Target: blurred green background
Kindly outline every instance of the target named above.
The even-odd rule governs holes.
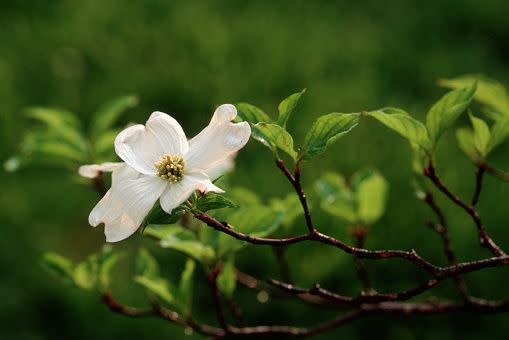
[[[215,107],[221,103],[247,101],[274,115],[280,99],[305,87],[308,91],[288,125],[298,142],[317,115],[332,112],[350,112],[398,105],[422,120],[429,106],[445,91],[436,86],[436,79],[468,73],[482,73],[509,85],[508,1],[297,1],[137,1],[2,1],[0,5],[0,160],[5,160],[16,151],[24,132],[34,124],[22,115],[23,108],[34,105],[55,106],[75,111],[85,122],[99,104],[119,95],[137,93],[141,103],[121,120],[143,122],[154,109],[173,114],[191,137],[206,125]],[[87,217],[98,198],[90,187],[77,184],[69,173],[56,169],[32,167],[13,174],[0,171],[0,217],[3,226],[0,241],[0,337],[5,339],[172,338],[186,337],[181,329],[162,320],[134,320],[110,313],[95,296],[64,285],[41,268],[39,259],[44,251],[56,251],[78,260],[99,249],[105,241],[101,230],[88,227]],[[312,200],[311,182],[326,170],[336,170],[348,175],[363,167],[377,167],[391,184],[388,213],[372,230],[367,243],[368,248],[415,248],[427,258],[444,265],[440,241],[423,223],[432,213],[415,198],[411,184],[410,150],[406,142],[374,121],[363,119],[359,127],[303,169],[303,178]],[[413,317],[393,316],[366,318],[316,338],[426,339],[433,337],[457,339],[502,338],[509,333],[509,316],[461,314]],[[349,255],[311,243],[289,247],[290,267],[296,282],[304,287],[319,281],[323,287],[354,295],[359,289]],[[259,304],[254,293],[240,287],[235,294],[250,323],[309,325],[333,316],[335,312],[276,298]],[[272,155],[253,140],[239,156],[232,183],[253,189],[266,199],[285,195],[291,189],[272,163]],[[456,192],[469,196],[473,188],[474,168],[458,149],[452,131],[442,139],[437,157],[439,172]],[[503,247],[509,245],[506,198],[509,188],[488,177],[479,207],[490,232]],[[410,288],[426,276],[405,263],[393,260],[367,264],[377,286],[382,292]],[[455,207],[439,197],[450,220],[453,243],[461,260],[489,255],[479,249],[473,224]],[[261,278],[281,278],[269,247],[245,247],[238,259],[238,268]],[[489,270],[466,276],[473,294],[489,298],[503,297],[509,282],[507,269]],[[143,303],[143,292],[130,282],[127,268],[119,273],[117,295],[127,302]],[[215,322],[206,285],[196,282],[195,309],[202,320]],[[324,231],[347,240],[346,227],[313,207],[317,225]],[[157,251],[157,255],[171,277],[182,269],[184,257],[172,251]],[[152,243],[137,235],[115,246],[133,255],[139,245]],[[508,144],[493,153],[492,163],[509,170]],[[450,281],[434,289],[434,295],[456,297]],[[299,222],[294,231],[305,230]],[[458,125],[467,125],[465,117]]]

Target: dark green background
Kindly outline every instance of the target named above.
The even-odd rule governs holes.
[[[288,126],[298,142],[318,115],[331,112],[355,112],[389,105],[402,107],[421,120],[429,106],[445,91],[434,84],[438,78],[479,72],[509,84],[509,3],[505,1],[256,1],[63,1],[1,1],[0,10],[0,159],[4,160],[15,152],[24,132],[33,124],[21,115],[22,108],[33,105],[57,106],[76,111],[85,122],[97,105],[120,94],[135,93],[142,102],[122,120],[144,122],[152,110],[167,111],[179,120],[190,137],[204,127],[216,105],[227,102],[249,101],[274,115],[279,99],[305,87],[309,90]],[[39,267],[41,254],[52,249],[77,260],[99,249],[105,241],[101,230],[88,227],[86,219],[98,196],[88,187],[77,184],[66,171],[33,167],[14,174],[0,173],[0,273],[0,337],[9,339],[100,338],[124,337],[151,338],[184,337],[182,330],[161,320],[131,320],[111,313],[98,302],[97,296],[66,287]],[[332,147],[327,154],[304,166],[303,179],[307,187],[325,170],[336,170],[348,175],[363,167],[377,167],[391,183],[388,213],[372,230],[367,246],[371,248],[415,248],[427,258],[444,265],[439,238],[423,225],[432,214],[415,198],[411,186],[410,150],[406,142],[374,121],[363,119],[358,129]],[[451,315],[406,317],[369,317],[317,338],[425,339],[434,337],[463,339],[502,338],[509,333],[508,316]],[[292,246],[289,251],[291,269],[298,284],[307,286],[315,282],[339,292],[353,294],[359,290],[348,255],[314,244]],[[248,186],[267,199],[286,194],[291,189],[273,165],[270,153],[253,141],[240,154],[233,184]],[[309,325],[335,315],[297,302],[272,300],[265,304],[258,303],[254,293],[239,288],[236,296],[250,323],[283,323]],[[452,131],[444,136],[437,155],[439,172],[457,193],[471,195],[474,169],[456,147]],[[508,187],[488,177],[479,207],[490,232],[503,247],[509,245],[506,216]],[[426,277],[423,273],[398,260],[372,263],[368,268],[381,292],[412,287]],[[459,209],[441,199],[450,221],[453,243],[462,261],[489,255],[478,247],[473,224]],[[247,247],[237,261],[240,269],[263,278],[280,277],[269,247]],[[469,275],[467,280],[474,294],[493,298],[506,296],[509,278],[506,268]],[[129,262],[118,272],[118,296],[128,302],[143,304],[143,293],[129,281]],[[202,320],[214,322],[207,289],[203,283],[196,283],[195,309]],[[318,228],[346,240],[345,227],[313,207]],[[156,252],[170,277],[182,269],[183,257],[171,251]],[[130,251],[130,262],[137,247],[151,243],[138,235],[115,246]],[[492,163],[509,170],[508,146],[502,146],[493,156]],[[435,295],[456,297],[449,281],[433,291]],[[294,231],[303,230],[305,225],[298,223]]]

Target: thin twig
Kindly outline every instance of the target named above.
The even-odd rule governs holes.
[[[277,260],[281,275],[284,281],[288,282],[292,282],[289,266],[288,261],[286,254],[286,249],[282,247],[274,246],[272,248]]]
[[[454,250],[450,241],[447,222],[445,216],[440,208],[436,202],[432,193],[428,191],[425,195],[424,202],[428,204],[434,212],[438,219],[440,223],[431,223],[430,227],[441,237],[444,251],[449,265],[455,265],[457,262]],[[461,295],[467,301],[469,297],[467,286],[463,278],[459,276],[454,276],[455,283],[457,288]]]
[[[122,305],[106,294],[103,298],[104,303],[113,311],[131,317],[138,317],[157,316],[184,327],[189,327],[201,334],[221,338],[231,336],[264,338],[282,335],[304,337],[319,334],[336,328],[365,316],[379,314],[398,314],[402,315],[435,314],[446,312],[464,312],[473,311],[481,313],[495,313],[506,312],[509,308],[509,303],[505,301],[491,301],[487,304],[473,300],[471,304],[460,304],[444,301],[426,301],[413,303],[399,302],[383,302],[371,304],[362,304],[352,311],[338,316],[330,320],[311,327],[296,327],[279,325],[247,327],[230,327],[228,333],[221,329],[198,323],[191,319],[184,319],[177,313],[166,309],[155,304],[153,309],[142,310],[143,312],[133,313],[134,308]]]
[[[358,256],[354,256],[354,263],[357,275],[362,285],[364,292],[372,294],[373,290],[369,274],[362,260]],[[365,241],[367,236],[367,228],[364,226],[356,226],[349,232],[353,235],[355,242],[355,246],[358,248],[364,248]]]
[[[308,229],[311,234],[315,232],[316,230],[313,225],[309,208],[307,203],[307,199],[300,182],[301,175],[301,171],[299,165],[296,166],[293,176],[290,172],[286,167],[281,159],[277,159],[276,162],[277,167],[282,171],[294,188],[297,194],[303,209],[305,219]]]
[[[486,170],[486,166],[482,163],[478,165],[478,168],[476,174],[476,184],[474,193],[471,201],[471,205],[474,207],[477,205],[480,195],[482,189],[483,179]]]
[[[227,332],[229,331],[229,327],[226,320],[222,306],[221,298],[221,294],[217,285],[217,278],[221,271],[221,266],[217,266],[208,274],[208,283],[210,287],[213,296],[217,319],[221,327]]]
[[[226,300],[226,301],[230,311],[230,313],[238,327],[239,326],[245,327],[246,323],[241,310],[232,298],[231,297]]]
[[[509,182],[509,173],[502,170],[496,168],[486,163],[484,163],[484,166],[487,172],[491,174],[501,180]]]
[[[225,334],[224,330],[204,324],[198,323],[191,318],[184,318],[176,312],[172,311],[160,306],[157,302],[153,304],[151,309],[142,309],[124,305],[115,300],[109,292],[102,295],[102,302],[112,311],[132,318],[145,317],[159,317],[184,327],[189,327],[201,334],[209,336],[223,337]]]
[[[104,180],[103,174],[101,171],[98,175],[91,180],[95,190],[101,197],[105,195],[107,191],[107,189]]]
[[[437,285],[441,281],[437,279],[430,279],[421,285],[409,290],[397,293],[390,293],[386,294],[378,293],[364,294],[354,297],[337,294],[323,288],[318,284],[314,284],[311,289],[307,289],[299,287],[275,280],[270,281],[271,284],[279,288],[285,292],[297,295],[308,294],[320,297],[326,300],[342,305],[358,306],[362,304],[371,303],[375,303],[391,301],[405,301],[426,291]]]
[[[329,245],[340,249],[347,253],[366,259],[379,259],[400,258],[414,263],[425,271],[432,273],[437,273],[441,269],[430,263],[417,254],[415,250],[408,251],[398,250],[371,250],[353,247],[339,240],[315,230],[312,234],[309,234],[286,238],[264,238],[251,236],[235,230],[234,227],[226,222],[220,222],[214,218],[204,213],[200,213],[193,216],[216,230],[227,234],[237,239],[254,244],[261,244],[279,246],[289,245],[305,241],[314,241]]]
[[[428,272],[433,277],[420,285],[408,290],[396,293],[383,294],[373,291],[353,297],[337,294],[322,288],[318,283],[309,290],[278,281],[271,281],[272,285],[289,295],[295,296],[304,301],[325,305],[335,305],[339,308],[354,308],[352,311],[317,325],[308,327],[274,326],[237,327],[228,325],[223,311],[220,292],[217,286],[217,278],[220,272],[220,267],[216,266],[209,275],[208,280],[214,299],[218,321],[222,328],[218,328],[198,323],[193,318],[183,318],[177,313],[162,307],[157,303],[153,303],[152,309],[139,309],[123,305],[114,300],[110,294],[103,294],[103,302],[113,311],[131,317],[140,317],[155,316],[163,318],[184,327],[189,327],[201,334],[221,338],[232,336],[239,337],[264,337],[285,335],[292,336],[310,336],[333,329],[364,316],[376,314],[435,314],[445,312],[456,312],[473,311],[481,313],[496,313],[509,311],[509,301],[492,301],[468,296],[462,304],[439,300],[416,302],[403,302],[434,287],[442,281],[452,277],[460,281],[460,275],[486,268],[509,265],[509,258],[494,242],[487,234],[475,207],[480,195],[484,170],[479,169],[476,182],[476,188],[471,205],[467,204],[449,190],[438,177],[432,163],[425,169],[425,173],[440,190],[457,205],[464,209],[473,219],[478,229],[480,238],[496,256],[491,258],[467,262],[457,263],[447,232],[446,218],[432,197],[425,200],[435,212],[440,222],[433,227],[442,237],[445,252],[447,256],[449,265],[445,267],[437,266],[423,259],[415,251],[391,250],[372,250],[364,249],[364,238],[357,239],[355,247],[320,232],[313,224],[306,196],[300,184],[300,168],[297,166],[293,174],[285,167],[283,161],[277,160],[276,164],[293,186],[301,203],[309,233],[295,237],[283,238],[259,238],[239,232],[226,222],[221,222],[206,214],[196,214],[195,217],[213,228],[245,242],[270,245],[277,247],[308,241],[312,241],[333,246],[360,259],[380,260],[390,258],[400,258],[411,262]],[[237,280],[252,289],[263,289],[257,279],[237,271]],[[233,305],[229,303],[232,314],[236,314],[236,307],[232,300]],[[364,283],[365,288],[370,286],[369,281]]]
[[[487,233],[483,225],[479,214],[475,206],[470,205],[466,203],[457,196],[450,191],[441,180],[437,175],[433,163],[430,162],[428,166],[424,170],[424,174],[434,183],[436,187],[446,195],[451,201],[463,209],[467,214],[471,216],[477,228],[479,237],[479,241],[481,245],[487,247],[493,254],[497,256],[501,256],[505,255],[504,251],[499,247]]]

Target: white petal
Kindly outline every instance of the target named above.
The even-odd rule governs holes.
[[[223,193],[224,191],[213,184],[210,180],[208,176],[203,173],[193,173],[189,174],[185,174],[181,181],[175,183],[171,183],[167,186],[160,199],[161,206],[166,212],[171,214],[172,210],[177,207],[189,198],[194,191],[197,190],[206,193],[210,191],[219,193]]]
[[[218,163],[212,167],[208,169],[204,172],[208,175],[211,180],[214,180],[218,178],[226,173],[232,171],[235,165],[234,159],[236,155],[237,154],[233,154],[225,159],[221,162]]]
[[[112,182],[112,187],[101,200],[92,211],[89,216],[89,223],[94,227],[102,223],[105,223],[105,229],[106,241],[111,242],[115,242],[123,240],[133,234],[138,228],[146,216],[166,187],[167,183],[159,178],[154,176],[149,176],[141,174],[127,165],[125,165],[113,171]]]
[[[118,135],[115,140],[115,149],[120,158],[136,170],[144,174],[155,174],[155,169],[154,165],[163,154],[179,155],[183,155],[188,152],[189,146],[186,137],[179,123],[167,114],[160,112],[153,112],[145,126],[139,124],[127,128]]]
[[[175,155],[183,155],[188,152],[189,146],[186,136],[180,124],[172,117],[162,112],[157,111],[152,113],[146,124],[147,129],[149,129],[158,140],[166,154]]]
[[[203,130],[199,134],[189,141],[189,151],[185,158],[186,165],[186,169],[205,171],[216,166],[227,158],[234,154],[247,143],[250,135],[251,129],[247,122],[233,123],[231,121],[236,115],[236,108],[230,104],[224,104],[217,108],[208,126]]]
[[[125,164],[122,162],[104,162],[106,163],[98,164],[92,164],[80,166],[79,170],[79,174],[83,177],[89,178],[93,178],[97,177],[103,172],[111,172],[117,169],[123,165]]]

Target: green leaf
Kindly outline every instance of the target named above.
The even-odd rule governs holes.
[[[422,179],[423,173],[423,169],[428,166],[430,158],[426,151],[415,143],[411,141],[410,146],[411,144],[412,154],[412,169],[418,179],[415,180],[419,181]]]
[[[81,125],[79,121],[73,113],[64,110],[40,107],[33,107],[26,110],[26,115],[31,118],[40,121],[46,125],[45,131],[59,137],[63,141],[71,145],[78,150],[84,152],[86,148],[86,144],[81,132]]]
[[[261,122],[271,122],[271,118],[267,114],[257,107],[253,105],[246,103],[238,103],[235,105],[238,111],[238,118],[242,120],[246,121],[252,124],[255,124]]]
[[[155,295],[164,301],[171,304],[175,304],[175,295],[176,290],[169,281],[159,276],[159,266],[155,258],[144,248],[140,248],[136,260],[136,275],[133,280],[144,287],[150,293]]]
[[[449,128],[450,128],[460,115],[466,110],[474,96],[477,86],[475,81],[467,87],[451,91],[446,94],[438,101],[434,104],[427,114],[426,121],[426,126],[433,145],[435,145],[442,134]]]
[[[30,107],[26,109],[26,115],[45,124],[49,127],[56,130],[64,126],[71,126],[77,128],[79,128],[81,125],[78,119],[74,113],[64,110],[55,108],[43,107]]]
[[[456,136],[459,148],[466,154],[469,159],[476,163],[480,162],[482,157],[479,154],[475,146],[474,141],[474,133],[471,129],[467,128],[461,128],[456,131]]]
[[[83,289],[90,290],[96,288],[98,276],[99,269],[99,265],[97,255],[93,254],[84,261],[80,263],[75,267],[73,277],[74,275],[74,281],[77,286]]]
[[[183,307],[185,316],[190,315],[192,307],[193,289],[193,283],[192,279],[195,268],[195,263],[192,259],[188,258],[186,262],[184,271],[182,272],[180,281],[179,286],[179,294],[178,298],[180,303]]]
[[[140,248],[136,257],[135,270],[137,276],[150,277],[159,277],[159,266],[155,258],[144,248]]]
[[[414,142],[425,150],[431,150],[431,143],[425,126],[419,121],[413,118],[403,111],[398,109],[386,108],[366,113],[376,119],[389,128],[393,130],[411,142]]]
[[[209,263],[214,258],[215,254],[214,250],[210,247],[200,242],[192,232],[176,225],[148,225],[145,230],[144,234],[160,239],[160,246],[164,248],[170,248],[181,252],[195,259],[200,262]]]
[[[490,129],[486,123],[482,120],[470,114],[470,118],[474,131],[474,145],[479,154],[484,158],[487,154],[489,150],[488,149],[489,144],[491,137]]]
[[[488,146],[488,152],[490,152],[497,146],[507,139],[509,136],[509,117],[500,119],[494,123],[492,127],[490,132],[491,136]]]
[[[270,208],[262,205],[245,206],[229,211],[222,210],[217,212],[216,218],[227,221],[238,231],[256,237],[265,237],[276,231],[280,226],[283,217],[281,213],[277,212]],[[219,237],[218,245],[220,256],[232,253],[239,250],[248,245],[248,243],[237,240],[228,235],[221,233]]]
[[[227,195],[240,205],[261,205],[261,199],[253,192],[246,188],[242,187],[235,187],[228,190]]]
[[[174,224],[178,222],[182,217],[186,210],[186,206],[182,205],[174,209],[170,215],[161,208],[160,204],[156,203],[147,216],[144,221],[145,226],[153,224]]]
[[[106,131],[102,133],[94,139],[94,158],[97,162],[105,160],[110,160],[114,155],[114,141],[116,137],[121,131],[120,129],[112,129]]]
[[[320,117],[314,122],[314,123],[306,136],[304,146],[301,152],[302,159],[308,160],[318,155],[323,154],[328,146],[357,126],[359,119],[359,113],[331,113]]]
[[[360,220],[366,225],[370,225],[376,222],[384,213],[386,204],[388,187],[386,180],[377,172],[370,170],[356,176],[362,177],[354,186],[356,195],[358,215]],[[355,178],[351,182],[356,183]]]
[[[135,276],[134,281],[142,286],[147,289],[147,291],[154,294],[161,299],[166,302],[173,305],[175,304],[175,293],[174,295],[175,290],[172,286],[168,280],[158,277]]]
[[[253,134],[253,138],[254,138],[270,148],[277,153],[275,149],[278,148],[286,153],[295,160],[297,156],[297,152],[294,150],[293,139],[291,135],[285,130],[281,126],[274,124],[262,123],[258,123],[252,127],[257,133]]]
[[[110,128],[124,111],[137,105],[138,103],[138,97],[130,95],[128,96],[123,96],[110,101],[101,106],[93,115],[90,130],[92,136],[98,136],[103,133]]]
[[[56,142],[49,140],[45,140],[47,141],[42,141],[36,144],[29,143],[23,143],[23,152],[28,155],[31,154],[39,154],[43,156],[55,158],[63,158],[77,163],[81,163],[85,162],[86,158],[85,154],[78,151],[72,147],[67,144]]]
[[[286,98],[280,103],[278,107],[279,115],[277,122],[277,124],[286,129],[286,125],[288,120],[290,116],[293,112],[299,101],[302,95],[305,93],[306,89],[304,89],[301,91],[293,94]]]
[[[236,278],[236,269],[235,271],[233,256],[229,256],[227,260],[223,265],[220,273],[217,279],[218,288],[227,298],[231,298],[235,290],[237,281]]]
[[[474,99],[487,106],[488,109],[494,114],[494,118],[498,118],[509,117],[509,95],[505,87],[497,81],[477,75],[466,75],[451,79],[443,79],[439,80],[439,85],[444,87],[456,89],[464,88],[477,81],[477,90]]]
[[[358,219],[356,208],[355,196],[347,186],[344,177],[336,173],[326,173],[317,180],[314,185],[317,192],[321,200],[321,208],[328,213],[344,220],[349,223],[356,223]]]
[[[111,273],[113,269],[118,262],[125,254],[119,253],[113,253],[111,246],[107,245],[108,246],[104,246],[99,261],[99,281],[100,287],[102,292],[109,290],[111,282]]]
[[[273,198],[270,202],[270,206],[273,210],[281,213],[283,217],[281,223],[287,229],[292,225],[294,221],[298,216],[303,214],[302,206],[298,197],[295,193],[291,193],[282,198]]]
[[[74,267],[71,261],[64,257],[58,254],[54,253],[44,253],[41,264],[47,270],[63,280],[68,283],[74,283]]]
[[[210,210],[215,210],[223,208],[234,208],[238,206],[230,200],[223,196],[212,192],[208,192],[205,196],[200,197],[196,202],[193,208],[200,212],[206,212]]]

